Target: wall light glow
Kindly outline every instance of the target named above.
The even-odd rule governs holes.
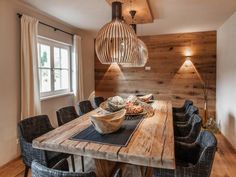
[[[187,56],[185,61],[184,64],[187,68],[188,67],[191,66],[192,62],[191,63],[191,58],[188,56]]]
[[[115,77],[122,79],[124,79],[125,78],[123,73],[120,67],[117,63],[112,63],[107,70],[103,77],[104,80],[105,78],[110,77],[110,74],[111,72],[116,73],[116,76]]]
[[[184,56],[189,57],[193,55],[192,50],[189,48],[187,48],[184,52]]]
[[[101,79],[100,78],[98,82],[96,82],[96,89],[103,88],[104,85],[108,83],[107,82],[114,80],[116,81],[119,80],[125,80],[125,77],[120,67],[117,63],[113,63],[108,67],[107,68],[107,69],[105,73],[103,75]],[[113,91],[115,92],[116,91],[115,89],[119,86],[116,86],[120,83],[116,82],[113,82],[113,85],[112,85],[114,89]]]
[[[203,80],[200,74],[195,66],[191,60],[190,60],[190,57],[187,57],[186,58],[186,60],[179,70],[178,73],[180,72],[184,73],[184,72],[188,71],[196,73],[197,77],[201,82],[202,84],[203,82]],[[188,60],[187,58],[188,58],[189,58]]]

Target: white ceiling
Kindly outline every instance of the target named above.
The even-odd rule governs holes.
[[[236,10],[236,0],[149,0],[150,6],[154,16],[154,23],[141,25],[138,25],[138,34],[141,35],[167,34],[172,33],[176,33],[191,32],[202,31],[217,30]],[[106,23],[110,21],[111,17],[111,8],[105,0],[20,0],[38,9],[72,25],[79,28],[91,31],[96,32]]]

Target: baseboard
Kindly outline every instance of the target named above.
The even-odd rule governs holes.
[[[5,164],[1,166],[0,165],[0,169],[1,169],[7,166],[13,162],[18,160],[22,157],[20,156],[17,157],[12,160],[11,160]]]

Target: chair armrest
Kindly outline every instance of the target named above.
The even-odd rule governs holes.
[[[21,153],[23,160],[24,161],[26,165],[30,167],[33,160],[37,160],[39,162],[44,165],[47,165],[46,160],[46,155],[44,151],[37,149],[36,149],[32,147],[32,143],[27,142],[24,138],[20,137]]]

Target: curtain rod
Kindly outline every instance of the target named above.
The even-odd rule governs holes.
[[[49,25],[43,22],[39,21],[39,23],[43,25],[54,29],[54,31],[60,31],[69,35],[74,36],[74,34],[68,32],[60,29],[56,27]],[[17,14],[20,19],[22,16],[22,14],[18,13]]]

